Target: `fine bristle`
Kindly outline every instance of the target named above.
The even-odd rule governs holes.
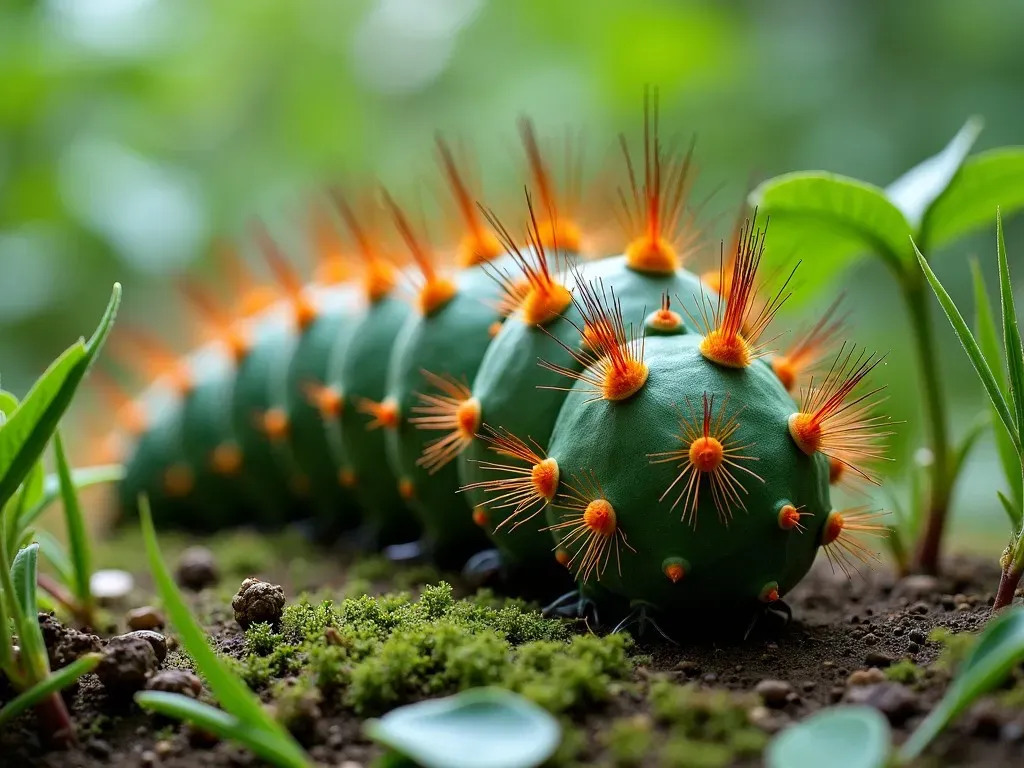
[[[592,395],[588,402],[600,399],[621,400],[628,398],[641,388],[646,381],[648,371],[644,358],[644,335],[635,331],[631,323],[627,329],[622,315],[621,302],[616,299],[613,289],[606,293],[603,282],[599,279],[596,284],[585,280],[579,273],[574,273],[577,288],[572,300],[583,321],[582,327],[571,321],[577,329],[584,344],[582,349],[575,349],[556,339],[560,345],[582,367],[581,371],[541,360],[540,365],[563,376],[583,383],[585,391]],[[569,389],[569,387],[548,387],[554,389]]]
[[[329,211],[325,205],[319,201],[312,206],[310,221],[310,233],[316,259],[315,280],[322,285],[338,285],[351,277],[351,270],[349,262],[344,253],[344,246],[337,227],[332,219]]]
[[[582,247],[582,234],[577,220],[582,194],[582,156],[572,135],[567,133],[563,153],[565,164],[561,189],[557,189],[555,179],[540,147],[532,121],[522,117],[519,122],[520,135],[526,153],[533,188],[538,198],[540,213],[540,225],[536,225],[538,241],[550,248],[559,248],[578,253]]]
[[[280,290],[276,287],[258,280],[246,262],[239,255],[236,249],[226,242],[219,242],[216,247],[217,259],[220,270],[224,275],[230,292],[235,298],[236,304],[233,313],[241,318],[250,318],[262,312],[281,298]]]
[[[365,398],[361,398],[356,403],[357,411],[371,417],[366,426],[367,431],[372,431],[378,429],[394,429],[398,427],[401,416],[396,402],[391,397],[379,402]]]
[[[147,382],[164,382],[175,392],[181,395],[187,395],[194,385],[192,374],[187,359],[170,348],[158,337],[146,330],[136,327],[121,325],[113,333],[108,344],[111,357],[118,361],[126,369],[141,369]]]
[[[211,290],[194,279],[184,278],[178,282],[179,290],[201,319],[204,337],[223,343],[236,362],[244,358],[250,349],[250,343],[244,322],[231,316],[218,300]]]
[[[410,423],[422,430],[446,432],[443,436],[425,446],[423,452],[417,463],[433,474],[452,460],[467,447],[474,437],[479,427],[479,406],[474,398],[467,382],[447,374],[439,375],[424,370],[420,372],[435,392],[416,392],[420,404],[412,407],[412,412],[420,415],[410,418]]]
[[[748,453],[754,443],[740,443],[734,439],[742,408],[730,414],[728,407],[728,395],[715,412],[714,396],[704,392],[702,407],[699,413],[686,397],[687,413],[677,409],[681,431],[676,435],[681,447],[670,451],[648,454],[652,464],[678,462],[679,473],[658,499],[660,503],[682,484],[671,507],[672,511],[682,502],[684,518],[695,528],[701,490],[706,478],[720,522],[727,525],[735,508],[747,511],[743,498],[748,492],[735,475],[741,472],[763,483],[764,479],[743,464],[759,460]]]
[[[772,367],[789,392],[797,390],[801,378],[816,369],[824,359],[829,351],[839,340],[845,331],[847,315],[837,316],[839,307],[843,299],[842,294],[826,310],[815,324],[799,337],[783,352],[772,360]]]
[[[356,244],[356,250],[364,265],[363,282],[367,297],[371,301],[377,301],[391,293],[397,283],[397,275],[392,261],[382,256],[377,237],[375,236],[373,222],[369,220],[368,206],[362,206],[358,211],[348,201],[339,188],[333,188],[330,193],[337,209]]]
[[[838,567],[847,578],[852,578],[852,570],[864,576],[859,566],[881,562],[879,554],[869,547],[864,537],[883,538],[889,535],[889,527],[879,522],[889,513],[864,506],[845,510],[830,512],[823,531],[822,545],[833,571]]]
[[[557,489],[558,478],[557,465],[553,460],[547,458],[542,448],[532,440],[527,443],[503,428],[496,429],[484,423],[479,437],[487,443],[489,450],[510,461],[506,463],[494,461],[477,461],[477,466],[484,471],[500,473],[500,477],[465,485],[460,490],[478,490],[488,495],[487,508],[491,510],[509,510],[494,530],[501,530],[508,525],[510,531],[531,520],[541,513]],[[552,467],[550,483],[538,482],[538,468],[542,469],[548,466]]]
[[[486,226],[475,202],[476,196],[470,191],[470,183],[465,172],[461,170],[447,142],[441,137],[437,135],[436,140],[439,161],[456,206],[464,231],[459,248],[458,259],[461,266],[470,266],[489,261],[504,252],[494,234]]]
[[[317,310],[308,297],[305,285],[298,272],[291,263],[269,231],[260,221],[253,224],[253,232],[261,253],[276,281],[292,306],[295,323],[300,330],[305,328],[317,317]]]

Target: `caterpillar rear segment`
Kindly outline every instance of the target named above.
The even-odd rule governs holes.
[[[758,274],[765,233],[749,222],[736,230],[722,265],[701,278],[686,269],[702,244],[687,201],[693,178],[692,152],[667,153],[659,138],[656,108],[648,103],[642,157],[626,156],[618,214],[626,234],[619,254],[593,260],[577,206],[559,192],[528,123],[521,126],[531,177],[520,238],[474,201],[474,191],[443,142],[438,155],[459,215],[461,237],[450,251],[436,251],[405,211],[385,194],[383,208],[403,247],[393,245],[337,192],[332,197],[362,267],[355,270],[319,220],[317,280],[304,285],[265,232],[257,236],[278,285],[272,301],[249,285],[252,308],[232,316],[202,302],[218,327],[217,342],[200,349],[138,400],[123,504],[147,490],[164,523],[213,528],[244,521],[273,525],[311,514],[332,534],[364,524],[363,543],[373,548],[417,540],[442,567],[458,568],[480,551],[494,546],[509,588],[538,596],[575,583],[602,600],[632,602],[644,610],[759,605],[780,599],[803,577],[821,546],[835,566],[847,572],[871,552],[859,536],[885,533],[873,510],[833,510],[829,482],[853,476],[877,483],[874,464],[883,459],[888,420],[875,414],[878,390],[863,390],[879,360],[843,346],[834,364],[824,362],[843,330],[834,305],[808,332],[775,353],[769,327],[787,289],[765,295]]]

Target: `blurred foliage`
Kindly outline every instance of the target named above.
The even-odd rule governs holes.
[[[0,356],[6,386],[19,393],[101,304],[110,281],[124,282],[126,320],[171,329],[180,313],[167,288],[170,275],[205,269],[214,236],[236,236],[257,213],[279,230],[301,221],[310,191],[326,181],[382,179],[405,195],[423,195],[436,177],[430,146],[435,129],[468,141],[479,158],[488,198],[516,196],[521,181],[514,118],[526,112],[547,132],[583,128],[591,167],[608,160],[616,132],[638,133],[643,84],[660,87],[665,133],[696,134],[702,175],[696,199],[711,196],[706,219],[715,236],[723,234],[746,190],[760,179],[791,170],[821,168],[884,184],[941,147],[970,114],[987,121],[977,149],[1024,142],[1024,51],[1019,42],[1024,6],[1019,0],[907,0],[897,3],[826,0],[630,0],[219,0],[5,0],[0,9]],[[917,445],[917,397],[905,319],[882,267],[865,263],[846,280],[856,339],[891,351],[886,371],[894,416],[909,422],[901,431],[901,458]],[[932,317],[944,349],[943,372],[962,427],[983,405],[948,327],[935,311]],[[970,307],[966,254],[992,250],[988,231],[933,261],[960,306]],[[980,458],[961,494],[1000,482],[992,452]],[[1011,254],[1023,230],[1012,223],[1007,232]]]

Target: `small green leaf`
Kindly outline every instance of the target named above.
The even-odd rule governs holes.
[[[36,602],[36,591],[38,555],[38,544],[32,544],[18,552],[12,564],[11,575],[21,612],[35,621],[38,613]]]
[[[1024,362],[1024,356],[1013,296],[1013,288],[1010,276],[1003,232],[1001,213],[997,211],[997,254],[998,258],[1004,351],[1008,373],[1008,379],[1010,394],[1015,407],[1018,436],[1024,433]]]
[[[977,154],[966,161],[945,191],[927,211],[921,230],[927,233],[927,248],[935,249],[970,232],[990,224],[993,209],[1000,207],[1006,216],[1024,208],[1024,147],[1004,147]]]
[[[546,711],[515,693],[497,688],[477,688],[446,698],[424,701],[393,710],[378,720],[367,722],[365,728],[370,737],[407,756],[425,768],[532,768],[541,764],[552,755],[562,739],[559,723]]]
[[[1017,506],[1000,491],[997,492],[998,497],[1010,521],[1013,532],[1021,531],[1022,525],[1022,512],[1021,507]]]
[[[41,555],[48,561],[56,572],[58,580],[64,585],[72,584],[74,577],[73,566],[62,544],[51,534],[45,530],[40,530],[35,533],[36,542],[39,546]]]
[[[955,333],[966,352],[984,386],[992,404],[1013,442],[1015,450],[1019,453],[1021,444],[1014,419],[997,381],[978,344],[952,299],[943,287],[923,256],[914,245],[919,263],[941,306],[952,325]]]
[[[56,431],[54,442],[54,449],[59,477],[70,556],[73,567],[73,582],[68,584],[83,611],[91,611],[93,603],[90,588],[90,581],[92,570],[92,560],[87,531],[76,490],[59,431]]]
[[[6,704],[0,711],[0,727],[9,722],[24,712],[49,696],[62,690],[84,675],[92,671],[102,658],[102,654],[94,653],[84,655],[70,664],[50,674],[44,679]]]
[[[824,765],[834,768],[885,768],[890,752],[891,737],[888,721],[874,708],[863,706],[840,706],[824,710],[780,733],[769,743],[765,756],[766,768],[819,768]]]
[[[49,670],[48,658],[38,619],[37,588],[38,562],[38,544],[31,544],[18,552],[13,561],[10,573],[16,606],[8,606],[17,609],[14,619],[21,645],[22,659],[28,671],[29,680],[39,681],[45,678]]]
[[[908,762],[918,757],[931,741],[942,729],[980,696],[998,686],[1016,665],[1024,659],[1024,608],[1016,607],[1007,610],[992,620],[974,645],[943,698],[903,745],[898,753],[900,762]]]
[[[123,465],[116,464],[77,468],[72,470],[72,482],[74,487],[79,490],[101,484],[119,482],[125,478],[125,469]],[[61,495],[60,477],[56,474],[52,474],[45,477],[42,495],[36,504],[22,515],[22,524],[30,527]]]
[[[977,117],[971,117],[942,151],[917,165],[887,187],[886,195],[902,212],[912,227],[920,233],[920,226],[928,209],[947,188],[963,164],[983,127],[983,121]],[[923,242],[927,242],[927,238],[921,238]]]
[[[230,714],[184,695],[157,691],[146,691],[135,694],[135,701],[141,707],[163,715],[188,722],[224,740],[234,741],[246,747],[257,756],[280,768],[309,768],[313,763],[300,752],[296,754],[289,746],[288,739],[282,740],[274,734],[255,728]]]

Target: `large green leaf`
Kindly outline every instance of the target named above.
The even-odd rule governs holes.
[[[498,688],[477,688],[441,699],[429,700],[395,709],[380,719],[366,723],[367,733],[374,739],[385,744],[426,768],[533,768],[548,759],[561,741],[561,731],[558,722],[543,709],[517,694]]]
[[[917,165],[887,187],[886,195],[903,213],[910,225],[918,232],[925,215],[932,204],[947,188],[963,164],[983,127],[983,121],[977,117],[971,117],[942,151]]]
[[[79,385],[102,346],[112,326],[121,297],[121,285],[115,283],[111,298],[98,328],[88,342],[79,341],[67,349],[42,375],[0,431],[0,504],[6,503],[14,494],[44,450],[61,417],[70,404]]]
[[[1008,610],[991,621],[973,647],[943,698],[903,745],[898,753],[901,763],[909,762],[919,756],[935,736],[980,696],[995,688],[1024,658],[1024,608],[1016,607]]]
[[[1006,216],[1024,208],[1024,146],[999,148],[980,153],[968,159],[945,191],[926,213],[921,232],[927,237],[922,246],[933,250],[970,232],[990,224],[995,210],[998,206]]]
[[[39,682],[7,703],[0,711],[0,727],[40,702],[70,685],[76,680],[94,669],[102,658],[101,654],[96,653],[84,655],[70,664],[50,674],[43,680]]]
[[[876,709],[864,706],[841,706],[822,711],[778,734],[768,746],[765,756],[766,768],[819,768],[827,764],[831,768],[884,768],[890,752],[891,738],[888,722]]]

